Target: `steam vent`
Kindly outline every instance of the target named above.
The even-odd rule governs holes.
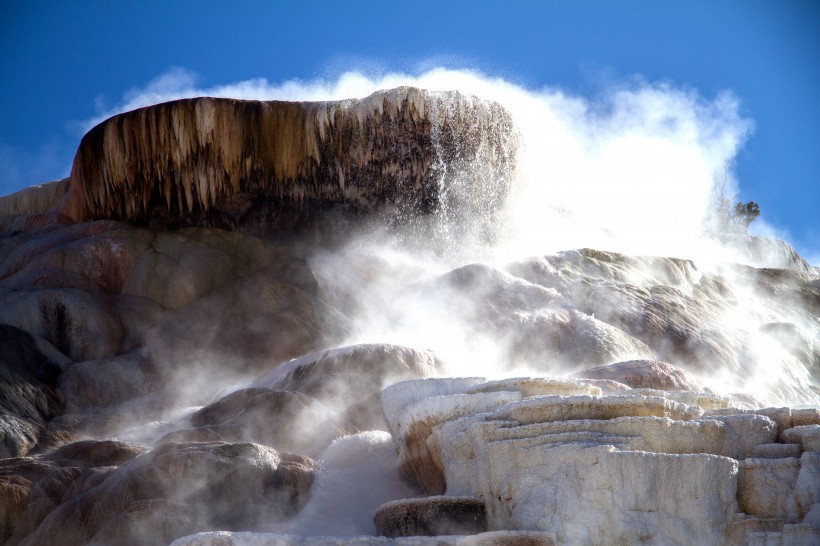
[[[516,149],[511,117],[500,105],[451,92],[436,93],[404,87],[375,93],[364,99],[333,102],[252,101],[214,98],[185,99],[152,106],[114,116],[91,129],[81,141],[70,176],[70,195],[62,209],[73,219],[114,219],[140,223],[152,217],[167,217],[194,224],[232,224],[264,203],[264,212],[295,206],[310,209],[316,205],[345,204],[357,211],[387,210],[409,215],[449,208],[487,215],[497,209],[508,188]],[[445,202],[445,184],[458,189],[451,194],[458,204]]]

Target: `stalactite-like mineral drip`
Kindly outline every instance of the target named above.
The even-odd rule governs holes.
[[[70,177],[70,191],[79,210],[73,214],[77,219],[106,218],[140,222],[158,205],[182,219],[206,213],[235,197],[273,199],[281,204],[302,202],[345,203],[365,212],[387,204],[414,210],[433,210],[442,205],[443,196],[462,187],[458,202],[473,214],[498,205],[511,182],[517,141],[510,114],[498,105],[452,92],[435,93],[407,87],[378,92],[361,100],[308,103],[203,98],[185,99],[152,106],[115,116],[93,128],[81,141]],[[453,161],[451,172],[461,172],[462,180],[445,192],[438,166]],[[474,177],[470,182],[463,180],[466,174]]]

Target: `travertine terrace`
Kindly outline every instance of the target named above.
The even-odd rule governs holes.
[[[70,176],[70,192],[61,209],[75,219],[143,220],[158,206],[171,215],[205,224],[208,213],[220,213],[237,220],[251,208],[254,200],[302,205],[308,202],[349,204],[358,211],[391,206],[410,213],[431,211],[443,206],[444,192],[439,186],[444,179],[453,184],[469,183],[461,194],[470,196],[472,212],[488,214],[499,207],[511,179],[516,143],[510,115],[499,105],[452,92],[434,93],[413,88],[400,88],[376,93],[366,98],[331,102],[250,101],[204,97],[174,101],[117,115],[92,128],[80,143]],[[477,173],[473,164],[481,164],[480,175],[455,181],[456,174]]]

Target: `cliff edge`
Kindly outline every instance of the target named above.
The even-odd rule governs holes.
[[[111,219],[140,223],[156,218],[166,218],[186,224],[230,226],[241,221],[251,210],[275,217],[280,207],[345,204],[357,211],[392,210],[400,214],[463,209],[472,214],[488,213],[499,207],[511,182],[517,143],[511,115],[499,105],[453,92],[434,92],[405,87],[375,93],[366,98],[329,102],[254,101],[203,97],[163,103],[114,116],[91,129],[82,139],[73,163],[69,190],[58,211],[74,220]]]

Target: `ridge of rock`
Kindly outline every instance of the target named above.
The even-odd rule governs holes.
[[[510,114],[500,105],[453,92],[433,92],[407,87],[377,92],[365,98],[330,102],[255,101],[204,97],[172,101],[116,115],[91,129],[82,139],[72,166],[69,191],[59,211],[76,220],[97,218],[145,221],[148,217],[167,215],[200,224],[236,223],[258,201],[264,201],[263,208],[288,203],[304,206],[308,202],[347,204],[360,211],[391,205],[403,210],[427,212],[448,205],[439,185],[445,176],[451,185],[466,184],[466,207],[473,213],[491,213],[507,191],[517,145]],[[482,169],[470,168],[478,162]]]

